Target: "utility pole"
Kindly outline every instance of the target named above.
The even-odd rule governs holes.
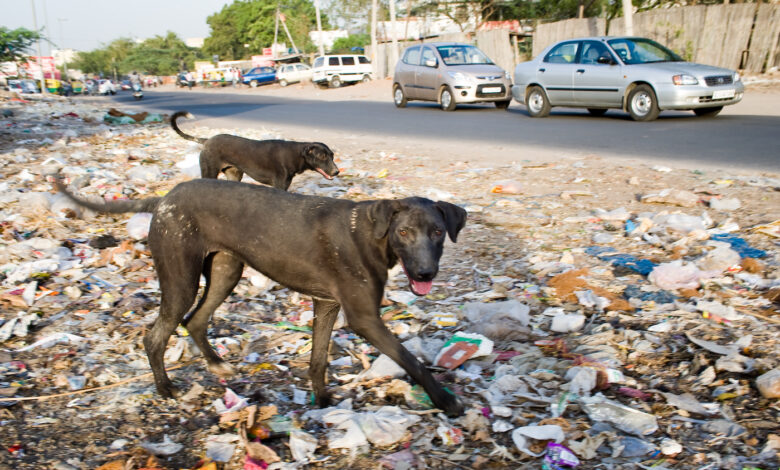
[[[275,25],[274,40],[272,46],[272,59],[276,58],[276,46],[278,34],[279,12],[279,5],[277,2],[277,7],[275,15]]]
[[[319,52],[320,56],[324,56],[324,47],[322,33],[321,19],[319,5],[319,0],[314,0],[314,3],[316,15],[316,21],[317,25],[318,37]]]
[[[377,55],[377,16],[378,0],[372,0],[371,25],[371,61],[374,74],[375,78],[381,78],[377,76],[378,68],[376,63]]]
[[[64,39],[62,23],[68,20],[65,18],[58,18],[57,21],[59,22],[60,30],[61,41],[60,46],[60,50],[63,55],[63,60],[64,64],[63,65],[65,74],[65,78],[67,81],[68,77],[67,54],[64,48]]]
[[[633,17],[632,19],[633,11],[633,6],[631,0],[622,0],[622,7],[624,16],[625,26],[625,35],[630,36],[634,35],[633,26]]]
[[[45,83],[42,64],[41,59],[41,54],[40,39],[36,40],[37,46],[37,52],[38,56],[37,59],[38,65],[40,72],[40,79],[41,93],[44,94],[46,93]],[[32,9],[33,17],[34,30],[38,33],[37,22],[37,18],[35,8],[35,0],[31,0]]]
[[[399,50],[397,37],[396,30],[396,19],[395,0],[389,0],[390,12],[391,31],[392,37],[391,36],[392,44],[390,58],[390,62],[388,65],[389,70],[394,70],[396,64],[398,60]]]

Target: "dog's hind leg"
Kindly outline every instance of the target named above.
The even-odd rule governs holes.
[[[312,346],[309,374],[311,380],[313,391],[319,407],[325,407],[329,405],[329,397],[326,390],[326,383],[325,378],[327,367],[328,349],[334,324],[337,318],[340,307],[338,303],[329,300],[317,299],[313,299],[314,315]]]
[[[239,260],[228,253],[218,252],[208,256],[204,264],[203,273],[206,279],[206,285],[202,297],[192,313],[182,324],[187,328],[193,340],[203,355],[211,372],[221,377],[227,377],[234,373],[234,369],[216,353],[208,342],[207,337],[207,327],[213,313],[230,294],[241,279],[244,264]]]
[[[435,406],[445,411],[448,416],[460,416],[463,412],[463,405],[454,394],[448,392],[435,380],[430,372],[415,356],[410,353],[386,327],[374,307],[366,307],[362,301],[358,302],[352,297],[353,306],[344,301],[344,306],[350,328],[356,333],[363,337],[381,352],[387,355],[399,365],[419,384],[425,389]]]
[[[221,166],[217,158],[213,158],[215,159],[210,158],[210,153],[208,148],[204,148],[201,152],[199,158],[199,163],[201,171],[201,178],[209,178],[216,179],[221,171]]]
[[[145,336],[143,342],[154,377],[156,388],[163,397],[169,398],[174,396],[174,387],[166,373],[164,363],[164,354],[168,340],[195,300],[197,293],[199,276],[202,270],[202,259],[190,250],[178,250],[174,248],[167,251],[164,258],[157,256],[154,260],[159,279],[161,294],[160,312],[152,327]]]

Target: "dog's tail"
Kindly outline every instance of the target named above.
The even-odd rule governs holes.
[[[96,202],[84,199],[74,194],[64,185],[60,179],[55,178],[53,182],[58,191],[64,194],[75,203],[96,212],[109,213],[152,212],[160,202],[163,197],[153,197],[135,200],[124,200]]]
[[[192,114],[186,111],[178,111],[172,115],[170,119],[172,128],[178,135],[187,140],[193,141],[202,144],[203,144],[209,139],[197,137],[189,135],[180,130],[176,122],[179,117],[185,117],[189,119],[193,118]]]

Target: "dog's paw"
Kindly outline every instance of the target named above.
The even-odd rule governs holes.
[[[332,399],[331,395],[327,392],[323,392],[323,393],[315,395],[315,400],[318,408],[326,408],[332,405]]]
[[[156,388],[159,394],[164,398],[170,398],[175,399],[180,395],[179,390],[175,387],[171,381],[167,381],[163,383],[157,383]]]
[[[234,368],[229,363],[225,362],[214,363],[208,364],[208,370],[219,377],[224,378],[228,378],[234,376],[236,372]]]
[[[444,390],[437,398],[433,400],[434,404],[439,408],[443,410],[448,417],[458,417],[463,415],[464,411],[464,405],[457,396]]]

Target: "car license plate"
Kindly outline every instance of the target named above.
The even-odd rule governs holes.
[[[713,92],[712,99],[722,99],[731,98],[735,96],[735,92],[734,88],[729,90],[721,90],[715,91]]]
[[[500,93],[501,91],[501,87],[486,87],[482,88],[482,93]]]

